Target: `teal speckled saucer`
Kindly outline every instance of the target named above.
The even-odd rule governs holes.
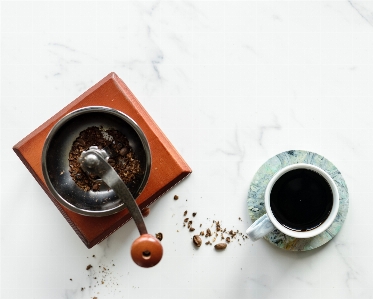
[[[347,216],[349,204],[349,198],[348,189],[344,180],[339,170],[327,159],[315,153],[301,150],[291,150],[279,154],[271,158],[260,167],[253,179],[250,186],[247,203],[249,215],[253,222],[266,213],[264,205],[264,196],[266,187],[273,175],[286,166],[298,163],[305,163],[314,165],[319,167],[328,173],[335,182],[339,193],[339,211],[332,225],[324,232],[314,237],[305,239],[294,238],[284,234],[277,229],[263,238],[272,244],[283,249],[293,251],[305,251],[317,248],[329,242],[340,230]]]

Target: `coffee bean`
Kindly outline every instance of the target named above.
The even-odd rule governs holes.
[[[195,217],[197,213],[195,212],[191,215],[194,217]]]
[[[116,164],[114,159],[109,159],[108,162],[113,168],[115,165]]]
[[[97,183],[93,184],[92,189],[93,191],[97,191],[99,189],[99,185],[100,184]]]
[[[193,238],[193,243],[198,247],[200,247],[202,243],[202,242],[201,238],[197,235],[194,235]]]
[[[189,218],[185,218],[184,221],[184,222],[188,222]]]
[[[83,178],[83,174],[81,173],[77,173],[75,176],[75,177],[77,180],[81,180]]]
[[[219,243],[215,245],[215,247],[214,245],[215,249],[220,250],[224,250],[227,246],[227,244],[225,243]]]
[[[191,231],[191,232],[195,230],[195,228],[191,227],[190,226],[189,231]]]
[[[147,217],[148,216],[150,212],[150,208],[146,207],[148,208],[143,209],[141,212],[143,217]]]
[[[161,233],[156,233],[155,236],[159,241],[162,241],[163,237],[163,234]]]
[[[184,214],[185,217],[187,215],[187,211],[185,211]]]
[[[119,152],[119,153],[121,156],[125,156],[128,152],[128,149],[125,147],[123,147]]]
[[[178,195],[174,195],[174,200],[178,200],[179,199]]]

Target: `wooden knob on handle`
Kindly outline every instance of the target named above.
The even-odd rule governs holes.
[[[143,234],[138,238],[134,241],[131,247],[131,255],[134,262],[139,266],[147,268],[155,266],[161,260],[163,253],[163,248],[159,240],[153,236],[149,234]]]

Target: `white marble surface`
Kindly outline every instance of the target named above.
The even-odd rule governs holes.
[[[350,1],[207,1],[147,1],[137,2],[83,1],[1,2],[1,298],[175,298],[277,298],[373,299],[372,179],[373,125],[373,7],[372,2]],[[137,267],[129,257],[129,248],[138,233],[132,221],[90,251],[86,248],[13,152],[12,146],[95,83],[112,71],[116,72],[127,84],[193,169],[192,175],[154,204],[146,220],[150,233],[163,232],[164,257],[160,265],[148,270]],[[224,227],[244,231],[251,224],[246,207],[247,192],[252,177],[261,164],[274,155],[287,149],[304,149],[324,155],[341,170],[350,190],[350,210],[342,230],[330,243],[311,252],[297,253],[280,250],[264,241],[233,243],[223,252],[217,252],[210,246],[192,247],[190,234],[182,225],[184,210],[197,213],[196,220],[206,227],[214,220],[220,220]],[[84,268],[92,263],[92,273]],[[107,266],[107,274],[98,272]],[[173,201],[174,193],[181,198]]]

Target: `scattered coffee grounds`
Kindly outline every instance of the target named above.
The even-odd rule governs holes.
[[[220,242],[225,240],[225,243],[219,243],[214,246],[216,250],[224,250],[227,246],[229,244],[235,241],[241,246],[240,240],[244,241],[249,238],[243,233],[238,230],[228,229],[223,227],[220,221],[213,220],[211,226],[204,230],[200,231],[199,235],[193,236],[193,243],[198,247],[202,246],[196,244],[197,236],[200,240],[202,238],[199,236],[205,236],[206,240],[205,245],[213,245],[214,242],[220,239]],[[193,222],[189,217],[183,219],[183,227],[187,226],[189,231],[192,232],[196,230],[192,226]],[[195,217],[197,216],[197,212],[193,212],[191,216]],[[186,209],[183,214],[184,217],[187,215],[188,211]],[[239,221],[243,221],[241,217],[237,217]],[[216,230],[212,231],[214,227]],[[211,220],[208,217],[207,220]],[[202,224],[199,225],[202,227]]]
[[[220,221],[213,220],[211,227],[204,230],[200,231],[199,236],[205,236],[206,239],[209,239],[204,243],[207,245],[211,245],[219,239],[223,241],[224,239],[225,243],[218,243],[216,249],[224,249],[228,246],[226,245],[231,243],[235,240],[241,245],[239,237],[244,241],[249,237],[242,233],[238,230],[228,230],[222,227],[222,225]],[[196,230],[192,226],[193,221],[188,218],[184,218],[183,226],[188,226],[188,231],[192,232]],[[192,216],[194,217],[198,214],[193,211]],[[186,210],[183,215],[185,216],[188,212]],[[213,227],[216,229],[212,232]],[[239,220],[243,221],[242,220],[239,216]],[[202,224],[199,225],[202,227]]]
[[[197,235],[194,235],[193,238],[193,243],[198,247],[200,247],[202,243],[202,239]]]
[[[112,129],[106,130],[94,126],[83,130],[75,140],[69,153],[70,174],[75,183],[82,189],[85,191],[99,191],[101,184],[97,177],[93,177],[86,174],[80,167],[79,158],[82,152],[87,150],[92,146],[96,146],[100,149],[105,149],[110,156],[108,162],[114,169],[120,177],[127,185],[130,190],[138,185],[139,178],[142,173],[142,170],[140,166],[140,161],[136,159],[135,154],[127,139],[120,131]]]
[[[163,234],[161,233],[156,233],[155,236],[159,241],[162,241],[163,237]]]
[[[91,278],[89,284],[90,285],[85,285],[81,286],[81,291],[84,291],[90,289],[90,294],[94,288],[96,289],[95,294],[91,294],[96,296],[101,293],[98,291],[103,288],[108,288],[109,292],[108,295],[110,296],[107,298],[112,298],[111,294],[113,295],[118,292],[117,288],[120,284],[121,278],[120,273],[116,273],[110,270],[110,265],[115,266],[114,261],[112,260],[106,264],[102,264],[101,261],[99,265],[95,264],[93,267],[90,263],[85,269],[90,270],[87,275]],[[93,258],[93,263],[95,263],[99,260],[106,259],[103,257],[97,259],[94,254],[93,256],[88,258]],[[92,298],[98,298],[97,296]]]
[[[174,200],[178,200],[179,199],[178,195],[174,195]]]
[[[214,248],[218,250],[222,250],[226,248],[227,246],[227,244],[225,243],[219,243],[214,246]]]

